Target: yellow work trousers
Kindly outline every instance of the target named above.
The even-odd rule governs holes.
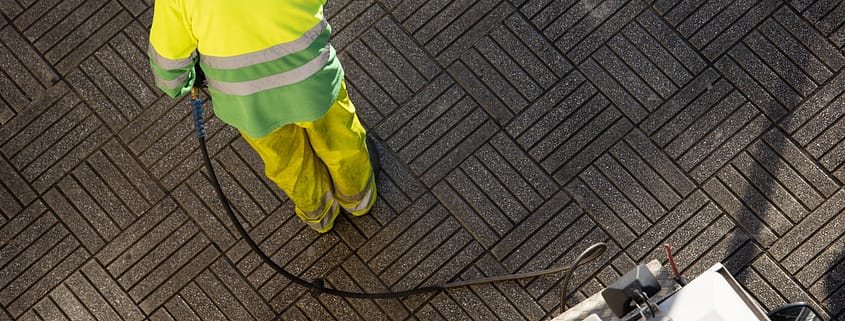
[[[295,204],[295,213],[313,229],[321,233],[329,231],[340,211],[339,206],[356,216],[365,214],[371,209],[376,199],[375,176],[372,169],[366,143],[366,132],[357,117],[344,83],[336,100],[327,113],[321,118],[314,121],[289,124],[277,129],[267,136],[260,138],[251,138],[241,132],[242,137],[257,151],[264,163],[266,175],[281,188]]]

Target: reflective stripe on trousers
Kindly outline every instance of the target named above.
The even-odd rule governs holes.
[[[261,157],[265,164],[265,174],[278,185],[295,204],[297,215],[314,229],[320,232],[327,232],[333,225],[334,218],[339,214],[339,205],[354,215],[363,215],[371,209],[376,199],[376,188],[366,144],[366,132],[357,117],[354,107],[350,101],[344,83],[334,104],[323,117],[315,121],[290,124],[277,129],[267,136],[257,139],[242,135]]]

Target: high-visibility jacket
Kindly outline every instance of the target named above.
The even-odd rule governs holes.
[[[189,92],[195,77],[194,67],[198,60],[207,78],[217,117],[252,137],[259,138],[286,124],[316,120],[326,113],[336,98],[343,79],[343,71],[334,49],[329,42],[331,29],[323,13],[324,0],[251,0],[243,1],[221,0],[156,0],[150,38],[149,55],[157,86],[172,97],[179,97]]]

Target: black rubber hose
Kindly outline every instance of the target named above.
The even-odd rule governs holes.
[[[539,271],[453,282],[398,291],[392,291],[372,293],[345,291],[326,287],[324,280],[319,278],[312,282],[307,281],[287,271],[272,260],[269,256],[264,253],[250,236],[238,219],[233,208],[224,193],[214,170],[207,148],[202,112],[202,102],[199,97],[199,88],[194,87],[191,92],[192,96],[193,116],[198,139],[205,164],[212,185],[223,205],[229,218],[238,231],[242,238],[259,257],[277,272],[292,282],[308,289],[312,295],[317,296],[324,294],[350,298],[371,299],[384,299],[399,298],[419,294],[438,291],[451,288],[532,277],[565,271],[570,272],[579,265],[588,263],[601,255],[606,249],[606,245],[602,243],[594,244],[581,253],[573,265],[557,267]]]

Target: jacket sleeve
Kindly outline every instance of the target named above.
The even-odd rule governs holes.
[[[189,17],[181,0],[155,0],[154,13],[149,42],[148,55],[157,86],[170,96],[176,98],[189,92],[195,78],[195,65],[198,60],[197,49],[197,41],[192,32]]]

